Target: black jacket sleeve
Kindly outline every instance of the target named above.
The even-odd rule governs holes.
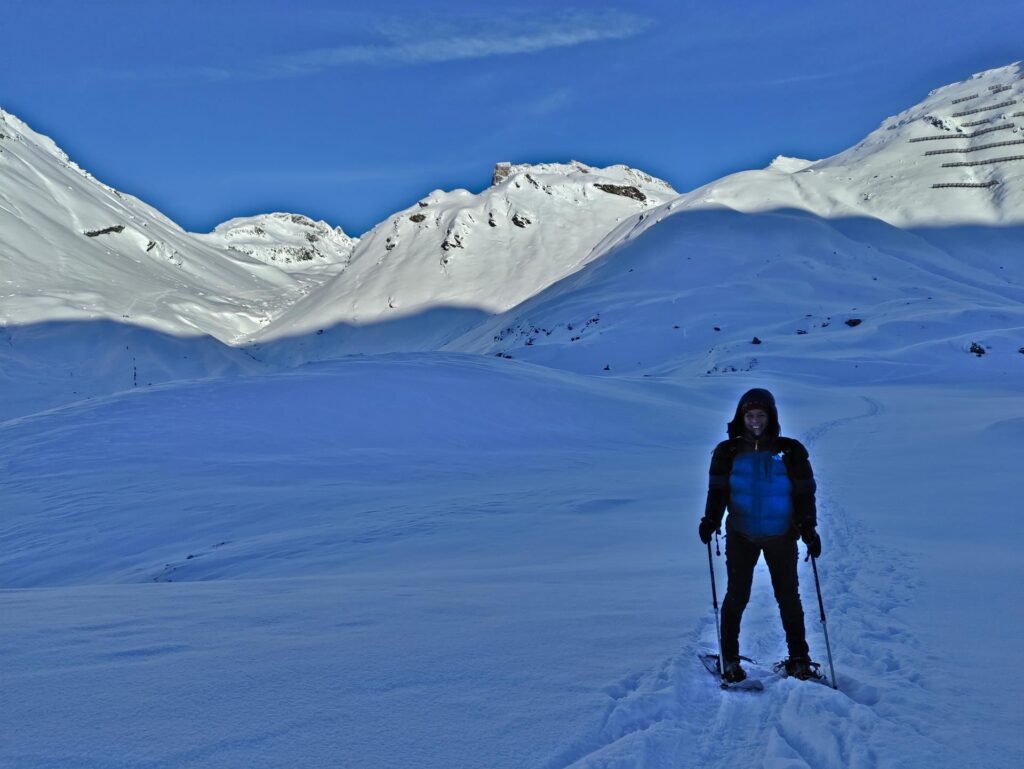
[[[806,448],[798,441],[789,438],[789,445],[786,450],[786,462],[787,470],[792,486],[792,492],[794,519],[798,529],[811,528],[816,527],[816,484]]]
[[[729,477],[731,470],[733,455],[729,441],[723,441],[714,450],[709,471],[709,484],[704,517],[717,525],[721,524],[729,499]]]

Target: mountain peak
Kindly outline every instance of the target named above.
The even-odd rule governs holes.
[[[809,160],[781,155],[777,155],[769,164],[768,168],[785,173],[795,173],[803,170],[813,165],[816,161]]]
[[[245,217],[237,217],[217,225],[211,233],[195,236],[212,245],[220,246],[256,259],[262,262],[290,270],[326,265],[345,265],[358,243],[358,238],[349,237],[340,227],[332,227],[324,221],[315,221],[304,215],[284,212],[276,212]]]
[[[601,168],[588,165],[577,160],[571,160],[566,163],[555,162],[514,164],[507,161],[498,162],[493,169],[491,184],[494,187],[506,182],[512,177],[529,175],[533,176],[542,175],[553,177],[563,176],[567,180],[588,182],[583,177],[590,175],[597,175],[616,178],[625,184],[657,187],[662,191],[673,196],[678,193],[667,182],[637,169],[621,164]]]

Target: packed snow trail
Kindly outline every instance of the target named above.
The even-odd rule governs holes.
[[[868,563],[862,537],[844,510],[828,495],[828,468],[819,462],[819,523],[829,548],[819,567],[827,613],[831,620],[839,661],[839,691],[789,679],[766,680],[765,692],[723,692],[695,658],[695,652],[716,648],[715,627],[709,609],[688,634],[682,650],[655,668],[624,682],[598,731],[549,763],[546,769],[614,767],[696,766],[707,767],[813,767],[817,769],[863,769],[905,765],[903,752],[890,752],[888,760],[878,745],[911,743],[917,756],[936,756],[942,748],[925,736],[907,737],[900,706],[881,702],[878,686],[859,680],[857,674],[865,665],[872,674],[884,674],[893,689],[893,675],[903,678],[898,688],[911,685],[909,671],[899,664],[902,654],[921,662],[904,627],[890,616],[893,609],[906,602],[907,574],[893,570],[889,589],[858,588],[860,564]],[[741,650],[766,666],[786,653],[776,607],[763,561],[756,572],[754,592],[744,618]],[[823,660],[825,653],[810,568],[801,566],[802,594],[812,655]],[[883,408],[876,400],[866,398],[867,412],[822,423],[802,436],[814,462],[820,438],[853,421],[878,417]],[[724,557],[717,557],[714,565],[724,593]],[[786,402],[779,404],[785,417]],[[867,637],[867,648],[858,640]]]
[[[827,421],[801,434],[819,474],[819,524],[827,549],[818,563],[840,691],[791,679],[765,679],[765,691],[722,691],[713,677],[707,675],[695,652],[717,649],[708,585],[707,611],[685,637],[680,651],[650,669],[630,675],[608,689],[609,702],[596,727],[579,736],[546,763],[543,769],[646,769],[652,767],[765,767],[769,769],[874,769],[878,767],[1015,765],[1022,753],[1021,739],[1012,730],[1021,713],[1001,714],[1007,730],[990,727],[999,737],[993,741],[970,739],[979,724],[969,708],[954,715],[946,709],[950,700],[967,693],[948,681],[949,658],[926,649],[908,620],[907,610],[922,587],[907,553],[879,544],[871,532],[839,502],[829,478],[842,472],[839,464],[831,462],[826,440],[849,440],[847,428],[864,419],[859,432],[875,432],[874,422],[888,418],[879,398],[863,396],[866,412]],[[785,657],[784,639],[767,572],[762,559],[744,621],[740,651],[764,664]],[[811,654],[824,663],[825,651],[811,569],[801,561],[802,593]],[[718,577],[724,584],[724,558],[715,558]]]

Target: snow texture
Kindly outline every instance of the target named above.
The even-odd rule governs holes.
[[[939,89],[849,150],[819,162],[784,158],[677,197],[664,183],[625,166],[502,166],[488,191],[433,193],[355,241],[323,224],[281,213],[230,221],[207,236],[189,235],[143,202],[103,186],[14,116],[0,112],[0,713],[0,765],[14,769],[156,767],[302,767],[616,769],[686,766],[784,769],[1006,767],[1024,764],[1023,712],[1005,680],[1024,633],[1018,597],[1024,530],[1014,506],[1024,428],[1024,161],[941,168],[952,155],[923,152],[958,147],[973,161],[1009,156],[1014,147],[974,148],[1020,137],[1019,103],[1024,83],[1018,64]],[[807,444],[818,478],[822,555],[818,565],[840,691],[787,679],[768,680],[762,693],[722,692],[696,657],[716,644],[705,547],[697,539],[711,452],[743,391],[757,385],[777,394],[783,431]],[[759,566],[743,626],[742,653],[768,664],[786,649],[766,571]],[[799,565],[811,653],[828,667],[810,564]],[[981,118],[1012,127],[972,138],[932,139],[979,132]],[[319,257],[288,262],[306,242],[316,234]]]

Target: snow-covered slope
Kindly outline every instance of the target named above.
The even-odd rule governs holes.
[[[989,148],[982,137],[917,142],[913,139],[964,135],[972,118],[992,120],[1002,141],[1024,143],[1024,117],[1014,114],[1024,83],[1018,64],[937,90],[925,102],[890,120],[855,147],[819,163],[779,157],[768,169],[735,174],[624,222],[595,250],[595,259],[579,272],[505,314],[489,319],[447,349],[502,355],[589,372],[682,370],[695,375],[763,369],[792,371],[828,357],[850,377],[862,376],[864,368],[882,366],[894,377],[925,375],[961,355],[982,352],[984,371],[1020,375],[1024,354],[1024,267],[1019,260],[1024,237],[1024,157],[966,167],[940,168],[950,158],[990,159],[1007,155],[1007,148]],[[966,177],[988,187],[932,187]],[[935,146],[957,150],[957,154],[923,155]],[[953,118],[967,104],[982,112]]]
[[[980,370],[1022,373],[1024,337],[1024,269],[1016,259],[1024,228],[955,228],[948,231],[906,231],[872,219],[829,220],[793,210],[746,214],[719,207],[658,211],[656,225],[619,233],[606,254],[583,270],[509,312],[481,323],[446,349],[505,356],[592,373],[622,372],[714,374],[763,369],[789,373],[827,358],[843,375],[857,379],[867,367],[886,367],[893,377],[924,376],[981,346]]]
[[[972,248],[964,227],[987,227],[993,239],[1014,242],[1012,229],[1024,222],[1024,118],[1024,86],[1017,63],[936,90],[921,103],[889,119],[856,146],[820,162],[780,157],[766,169],[735,174],[675,199],[675,192],[664,182],[622,165],[599,169],[580,164],[498,165],[492,186],[478,194],[436,191],[384,221],[358,241],[333,228],[292,213],[233,219],[207,235],[190,236],[152,208],[99,183],[68,160],[54,144],[3,112],[0,194],[4,203],[0,252],[5,260],[3,318],[6,324],[101,317],[175,333],[208,334],[232,344],[255,344],[257,353],[271,358],[283,349],[277,342],[322,332],[328,336],[294,347],[292,360],[357,352],[436,348],[489,315],[509,310],[665,219],[665,215],[728,210],[745,213],[792,210],[830,221],[864,219],[915,232],[945,254],[940,270],[959,281],[965,259],[989,272],[1004,267],[1003,248]],[[844,251],[833,243],[807,241],[806,223],[794,218],[790,244],[779,230],[776,249],[783,258],[802,251],[821,266]],[[664,264],[666,282],[694,276]],[[860,278],[876,266],[847,261]],[[853,306],[884,298],[870,294]],[[692,251],[674,239],[668,247]]]
[[[101,183],[73,163],[51,140],[33,131],[14,116],[0,110],[0,322],[8,326],[57,321],[106,319],[182,336],[208,335],[231,344],[259,327],[303,293],[303,284],[276,268],[241,253],[196,240],[152,207]]]
[[[403,324],[383,342],[377,332],[361,336],[346,332],[347,327],[390,324],[418,313],[446,308],[492,313],[508,309],[582,266],[592,255],[592,248],[619,222],[677,196],[666,182],[625,166],[593,168],[574,161],[568,164],[497,165],[492,186],[477,195],[464,190],[436,191],[376,226],[360,240],[346,269],[324,287],[296,305],[253,339],[260,343],[340,326],[343,333],[334,346],[340,352],[363,352],[368,342],[371,349],[410,349],[434,346],[449,330],[449,315],[442,314],[443,322]],[[331,337],[320,341],[321,349],[332,344]]]
[[[979,73],[964,81],[936,89],[922,102],[887,120],[855,146],[821,161],[779,157],[767,169],[740,172],[711,183],[686,195],[686,208],[717,204],[748,213],[794,207],[827,218],[872,217],[902,228],[1021,224],[1024,218],[1024,71],[1020,63]]]
[[[155,209],[100,182],[78,167],[49,139],[37,133],[11,114],[0,112],[0,324],[7,329],[8,346],[0,351],[4,372],[6,413],[21,413],[32,401],[42,408],[68,400],[167,380],[250,369],[255,364],[247,354],[228,349],[251,341],[288,337],[344,323],[314,345],[307,340],[260,350],[262,357],[295,362],[367,349],[434,349],[493,312],[502,311],[537,292],[584,263],[589,249],[619,221],[676,196],[666,183],[624,166],[594,170],[580,163],[512,166],[499,163],[493,187],[476,196],[465,191],[437,192],[379,225],[360,243],[340,230],[296,214],[279,213],[232,219],[205,236],[187,233]],[[383,327],[378,323],[436,307],[432,320]],[[179,338],[196,339],[195,350],[182,349]],[[255,334],[281,317],[271,334]],[[360,331],[346,337],[349,325]]]

